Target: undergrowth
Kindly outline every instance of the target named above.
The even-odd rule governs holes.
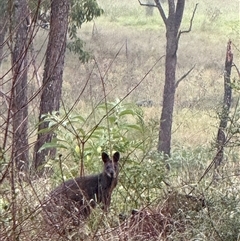
[[[219,171],[216,179],[212,170],[204,174],[211,161],[213,153],[210,148],[199,147],[194,149],[183,147],[173,148],[171,157],[165,160],[162,155],[155,151],[157,126],[154,121],[144,119],[142,108],[117,101],[98,105],[93,112],[85,116],[75,115],[66,116],[57,114],[47,115],[45,121],[49,121],[49,129],[57,134],[57,138],[51,143],[46,143],[43,148],[56,147],[61,157],[49,161],[44,165],[45,178],[29,179],[25,182],[19,182],[16,175],[14,197],[9,189],[10,181],[6,178],[1,186],[0,213],[0,224],[1,240],[12,240],[13,234],[13,225],[15,225],[15,235],[18,240],[135,240],[227,240],[234,241],[239,240],[240,215],[239,164],[233,160],[238,154],[237,150],[229,152],[227,161]],[[110,151],[110,146],[115,150],[121,151],[119,184],[113,193],[110,211],[107,215],[103,214],[101,208],[97,207],[92,213],[83,226],[73,228],[67,232],[63,233],[48,227],[42,218],[41,209],[45,195],[65,179],[77,176],[79,168],[78,164],[82,157],[86,173],[94,173],[99,172],[100,165],[99,156],[102,151]],[[105,109],[109,110],[106,120],[101,119]],[[166,170],[166,163],[171,168]],[[15,211],[14,220],[12,215]]]
[[[198,182],[208,163],[199,156],[205,156],[206,150],[196,150],[200,155],[193,160],[191,156],[196,155],[189,150],[176,150],[174,156],[184,156],[184,160],[188,165],[176,166],[172,165],[171,170],[166,172],[161,164],[161,158],[152,159],[148,157],[141,159],[133,156],[127,157],[124,153],[121,162],[126,162],[122,168],[119,183],[113,194],[110,212],[106,217],[99,208],[95,208],[83,227],[75,228],[65,234],[60,234],[55,230],[47,228],[42,219],[41,208],[43,197],[54,187],[50,179],[43,179],[33,180],[29,183],[16,182],[16,194],[15,205],[18,240],[137,240],[215,240],[225,240],[234,241],[239,240],[240,214],[239,165],[232,166],[230,162],[221,173],[221,177],[217,181],[213,181],[211,172],[200,182]],[[7,179],[1,187],[0,212],[0,224],[1,240],[12,240],[12,220],[11,209],[12,202]],[[69,162],[68,167],[72,169]]]
[[[128,99],[130,103],[121,103],[115,98],[123,96],[136,86],[139,80],[164,52],[165,32],[158,12],[154,10],[153,16],[146,18],[144,8],[139,5],[138,1],[100,1],[105,11],[105,15],[95,22],[95,30],[90,25],[83,27],[82,33],[87,43],[87,47],[94,52],[96,62],[81,65],[74,57],[68,54],[64,76],[63,99],[65,106],[71,106],[76,100],[85,79],[78,76],[91,76],[88,86],[74,112],[69,113],[66,109],[59,113],[47,114],[44,119],[50,123],[48,130],[56,131],[57,137],[50,143],[46,143],[43,148],[57,147],[57,159],[50,159],[41,167],[44,171],[43,177],[25,176],[23,181],[19,181],[18,173],[10,169],[11,160],[0,150],[0,241],[31,240],[150,240],[240,241],[240,188],[239,143],[239,109],[235,116],[233,129],[228,133],[236,134],[225,153],[224,162],[217,174],[211,169],[206,172],[214,156],[213,139],[215,135],[217,122],[216,113],[221,103],[223,61],[225,54],[225,42],[230,37],[238,40],[239,30],[238,11],[234,11],[237,1],[228,4],[218,1],[213,7],[206,1],[200,2],[192,33],[183,36],[179,48],[178,78],[182,76],[196,63],[195,71],[177,88],[173,128],[173,140],[172,155],[166,160],[156,151],[161,103],[161,90],[163,89],[164,63],[160,62],[155,70],[150,72],[146,81],[136,89]],[[64,234],[50,228],[44,223],[41,213],[41,207],[45,196],[62,181],[79,175],[80,169],[84,168],[84,174],[101,172],[101,162],[99,156],[102,151],[112,152],[118,150],[121,154],[121,167],[118,186],[113,193],[110,211],[106,216],[98,206],[82,227],[73,229],[68,233]],[[112,102],[97,104],[102,99],[103,93],[99,76],[99,70],[93,68],[97,63],[104,74],[108,97]],[[189,17],[195,4],[187,0],[188,6],[183,23],[184,28],[189,25]],[[153,106],[139,108],[134,103],[145,99],[153,101]],[[37,45],[47,37],[47,33],[41,30]],[[1,69],[6,67],[8,62],[3,62]],[[36,120],[32,117],[31,122],[33,127]],[[42,62],[42,57],[38,56],[37,61]],[[120,55],[115,54],[122,47]],[[6,170],[6,178],[2,178]],[[166,165],[171,169],[166,171]]]

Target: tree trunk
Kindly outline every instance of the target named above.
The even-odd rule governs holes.
[[[13,69],[13,82],[11,94],[11,108],[12,112],[13,138],[13,158],[15,161],[17,169],[22,171],[28,169],[28,118],[27,95],[27,83],[28,61],[27,57],[28,47],[27,41],[28,29],[26,18],[27,18],[28,12],[27,4],[26,0],[19,0],[15,1],[14,12],[14,19],[16,28],[15,43],[12,55]]]
[[[47,113],[51,113],[59,110],[60,104],[62,85],[63,70],[64,66],[64,61],[66,46],[66,39],[68,26],[69,0],[53,0],[51,3],[51,13],[50,28],[49,39],[47,48],[45,64],[43,78],[43,88],[41,98],[40,107],[39,122],[43,121],[42,115]],[[42,145],[47,142],[51,142],[53,137],[53,133],[48,133],[46,134],[38,134],[37,140],[34,151],[35,153],[34,164],[36,169],[44,163],[46,155],[54,155],[55,153],[54,149],[46,149],[39,151]],[[38,130],[39,131],[48,127],[48,123],[45,122],[39,125]]]
[[[176,54],[172,55],[170,52],[172,51],[166,51],[165,70],[165,81],[163,97],[163,103],[161,116],[160,121],[160,128],[159,135],[158,150],[159,152],[163,152],[164,154],[169,156],[170,155],[171,145],[171,133],[172,127],[173,113],[175,94],[175,76],[176,68],[177,56]],[[166,44],[169,45],[169,43]]]
[[[165,81],[163,97],[163,103],[161,116],[160,121],[160,125],[158,145],[158,151],[161,152],[167,156],[170,156],[171,146],[171,136],[173,116],[174,102],[175,97],[176,81],[176,75],[177,53],[178,43],[179,37],[178,33],[182,18],[185,2],[185,0],[178,0],[176,7],[174,0],[168,0],[169,8],[169,15],[166,20],[164,15],[160,12],[166,26],[166,37],[167,45],[166,49],[165,72]],[[159,1],[155,1],[159,4]]]
[[[0,67],[3,59],[3,49],[5,37],[6,33],[7,33],[8,19],[6,16],[7,16],[7,0],[2,0],[0,3]]]
[[[222,163],[223,159],[224,152],[224,148],[226,140],[225,131],[226,129],[229,116],[229,111],[231,106],[232,94],[231,79],[230,81],[232,63],[233,61],[233,55],[231,51],[231,41],[229,41],[227,47],[224,76],[224,97],[222,110],[220,122],[218,131],[216,145],[217,143],[217,153],[215,159],[215,169]]]
[[[2,62],[2,61],[4,57],[3,54],[3,48],[4,44],[5,36],[7,32],[7,24],[6,24],[7,22],[4,17],[5,15],[2,18],[0,15],[0,47],[1,45],[0,50],[0,67]]]

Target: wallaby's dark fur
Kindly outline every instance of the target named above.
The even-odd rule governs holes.
[[[103,203],[103,210],[107,211],[110,205],[112,191],[116,187],[119,170],[118,165],[120,154],[117,152],[114,153],[112,161],[107,154],[103,152],[102,155],[102,159],[104,163],[104,169],[102,173],[95,175],[88,176],[71,179],[63,183],[51,192],[48,196],[47,201],[43,204],[44,216],[47,220],[49,224],[54,225],[59,227],[64,225],[68,225],[70,224],[76,226],[80,225],[82,219],[84,219],[90,215],[91,209],[95,207],[97,203]]]

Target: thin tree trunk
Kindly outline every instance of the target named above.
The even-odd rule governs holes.
[[[22,171],[27,170],[28,166],[28,118],[27,95],[27,83],[28,61],[27,54],[28,50],[27,43],[28,28],[26,18],[27,20],[28,11],[27,4],[26,0],[19,0],[15,2],[15,7],[14,12],[15,14],[14,19],[16,28],[15,43],[12,55],[13,67],[13,82],[11,94],[12,94],[11,99],[12,120],[13,130],[13,158],[15,161],[17,169]]]
[[[64,61],[66,46],[66,40],[68,24],[69,0],[53,0],[51,3],[51,14],[50,27],[49,40],[47,49],[46,56],[43,79],[43,89],[41,97],[40,107],[39,122],[43,121],[42,115],[47,113],[51,113],[59,110],[60,104],[62,85],[63,70],[64,66]],[[35,156],[34,160],[35,170],[45,162],[45,157],[50,154],[54,157],[55,153],[55,149],[46,149],[39,151],[42,145],[47,142],[51,142],[53,137],[53,133],[49,133],[45,134],[38,134],[37,141],[35,147]],[[39,131],[48,127],[48,123],[45,122],[39,125],[38,130]]]
[[[170,156],[171,148],[171,136],[173,116],[174,104],[176,84],[176,72],[177,56],[177,52],[179,36],[178,34],[182,19],[185,2],[185,0],[178,0],[175,7],[175,0],[168,0],[169,10],[169,15],[167,20],[161,9],[159,1],[155,0],[160,9],[159,10],[164,22],[166,26],[166,36],[167,44],[166,49],[165,72],[165,81],[163,97],[163,103],[161,116],[160,120],[160,124],[158,146],[158,151],[163,153],[167,156]]]
[[[171,51],[167,50],[165,64],[165,70],[166,68],[165,75],[165,81],[163,97],[163,104],[161,116],[160,121],[160,130],[159,134],[158,151],[163,153],[168,156],[170,155],[171,147],[171,133],[172,129],[173,113],[174,106],[175,92],[175,80],[176,68],[177,58],[176,54],[172,55]],[[169,45],[169,43],[166,44]]]
[[[2,61],[4,57],[3,54],[3,49],[5,37],[6,33],[7,33],[9,21],[7,17],[7,0],[1,0],[0,5],[0,66],[1,66]]]
[[[233,61],[233,55],[231,51],[231,41],[229,41],[227,45],[226,59],[225,61],[224,82],[224,97],[222,111],[220,118],[220,122],[218,131],[216,144],[217,146],[217,153],[215,159],[215,168],[216,168],[222,163],[223,159],[224,151],[224,147],[226,143],[226,139],[225,132],[227,125],[229,116],[229,112],[231,105],[232,96],[231,79],[230,81],[231,73],[231,69]]]

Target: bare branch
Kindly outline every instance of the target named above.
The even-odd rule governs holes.
[[[187,77],[187,75],[189,75],[191,71],[195,68],[195,65],[186,73],[176,82],[175,87],[176,88],[177,88],[179,84],[183,79]]]
[[[3,92],[0,90],[0,96],[7,99],[9,102],[9,97]]]
[[[198,3],[196,3],[195,8],[194,8],[192,16],[190,21],[190,25],[188,30],[185,30],[181,31],[180,29],[178,36],[178,41],[182,33],[189,33],[192,29],[193,20],[197,9]]]
[[[159,0],[155,0],[156,5],[162,18],[165,25],[166,27],[167,25],[167,18],[161,4]]]
[[[240,50],[232,41],[232,44],[236,49],[239,53],[240,51]]]
[[[5,103],[7,107],[8,109],[10,105],[10,100],[9,96],[8,96],[3,92],[0,90],[0,97],[2,97],[3,98]]]
[[[40,88],[42,84],[41,85],[41,80],[38,72],[38,68],[36,66],[36,56],[34,56],[34,51],[33,47],[34,48],[32,44],[30,47],[31,58],[32,56],[31,63],[32,65],[34,70],[33,72],[33,76],[34,74],[37,80],[38,86]]]
[[[141,6],[153,7],[157,7],[162,18],[165,25],[167,24],[167,19],[165,13],[159,0],[154,0],[156,4],[143,3],[139,0],[138,1]]]
[[[141,1],[139,0],[138,1],[141,6],[153,7],[157,7],[157,5],[148,3],[141,3]]]

